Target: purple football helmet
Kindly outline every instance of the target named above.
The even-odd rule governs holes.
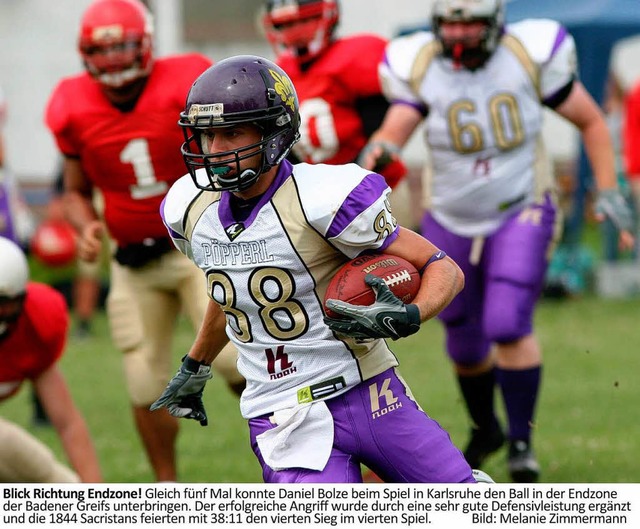
[[[240,55],[223,60],[210,67],[196,79],[187,97],[185,110],[180,115],[179,125],[183,128],[185,139],[181,151],[190,174],[198,188],[210,191],[244,191],[254,183],[260,175],[282,161],[299,138],[299,105],[294,86],[285,72],[271,61],[258,56]],[[243,123],[252,123],[262,130],[262,138],[259,142],[234,150],[206,154],[200,135],[213,128],[230,126]],[[260,166],[241,170],[239,161],[255,156],[258,152],[262,154]]]

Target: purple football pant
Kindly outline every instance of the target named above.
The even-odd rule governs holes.
[[[273,427],[268,415],[248,420],[252,447],[263,469],[263,480],[268,483],[361,483],[362,479],[360,464],[364,464],[386,482],[407,483],[443,483],[474,482],[470,468],[460,451],[453,445],[447,432],[434,420],[421,410],[414,400],[408,387],[392,368],[363,383],[341,395],[326,401],[334,422],[334,444],[327,464],[322,471],[294,468],[275,471],[265,464],[256,441],[256,436]]]
[[[515,341],[532,333],[534,308],[542,289],[548,264],[548,256],[556,231],[555,226],[558,216],[552,200],[547,197],[543,204],[530,206],[507,220],[495,233],[485,239],[481,257],[477,266],[469,263],[473,239],[459,236],[447,230],[428,214],[424,217],[421,227],[423,235],[457,262],[465,275],[465,289],[438,315],[446,327],[447,351],[456,364],[472,366],[482,362],[489,353],[491,343],[507,343]]]

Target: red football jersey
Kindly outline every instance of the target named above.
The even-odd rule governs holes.
[[[22,314],[9,334],[0,340],[0,400],[6,399],[16,393],[24,381],[35,379],[57,361],[63,353],[69,324],[68,310],[64,297],[50,286],[38,283],[28,283],[27,293]]]
[[[65,155],[79,158],[85,175],[103,193],[105,204],[105,220],[111,235],[120,245],[140,242],[146,238],[166,237],[166,230],[159,214],[159,206],[170,185],[186,172],[180,149],[184,136],[177,123],[193,81],[213,63],[199,53],[157,59],[143,92],[132,111],[122,112],[108,102],[97,82],[85,73],[62,80],[55,89],[47,105],[46,122],[54,135],[59,148]]]
[[[377,68],[383,57],[386,41],[374,35],[358,35],[335,40],[306,70],[302,71],[296,59],[285,54],[276,61],[290,77],[296,89],[300,103],[301,125],[300,129],[301,139],[294,147],[294,152],[301,160],[311,163],[339,164],[354,162],[367,140],[355,104],[358,99],[381,95],[381,87]]]
[[[640,83],[638,83],[626,98],[625,105],[625,116],[623,135],[624,158],[626,167],[626,172],[629,178],[640,178]]]

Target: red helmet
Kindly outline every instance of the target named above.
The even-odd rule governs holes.
[[[312,59],[323,51],[328,45],[331,40],[339,19],[339,11],[337,0],[267,0],[263,20],[263,25],[269,41],[278,55],[288,52],[303,62]]]
[[[77,234],[71,225],[67,222],[63,220],[45,220],[37,228],[31,240],[30,248],[31,252],[38,261],[49,267],[61,267],[66,266],[74,262],[76,254],[76,242]]]
[[[119,88],[148,75],[152,64],[152,42],[153,30],[151,14],[140,0],[96,0],[91,4],[82,17],[78,47],[88,73],[104,85],[113,88]]]

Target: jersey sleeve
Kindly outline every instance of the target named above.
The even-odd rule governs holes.
[[[508,31],[518,38],[523,44],[532,60],[537,66],[539,70],[539,88],[542,101],[550,100],[571,81],[578,77],[576,45],[573,38],[566,28],[556,21],[547,19],[530,19],[509,26]]]
[[[624,162],[627,175],[631,178],[640,178],[640,84],[638,84],[627,97],[625,101],[625,118],[623,128]]]
[[[412,84],[416,68],[416,64],[421,54],[429,54],[438,45],[431,32],[419,32],[394,39],[387,45],[383,59],[379,66],[379,72],[381,80],[383,93],[390,102],[410,105],[416,108],[422,113],[426,113],[426,105],[418,95]]]
[[[333,245],[351,259],[367,251],[382,251],[397,237],[399,229],[390,209],[389,200],[390,189],[381,175],[367,171],[353,163],[339,166],[297,164],[296,169],[296,180],[300,188],[304,210],[311,225]],[[332,193],[326,193],[327,185],[331,185]],[[308,171],[316,174],[307,176]]]
[[[68,94],[68,84],[62,81],[55,88],[47,103],[45,113],[45,123],[53,135],[60,151],[66,156],[76,157],[79,155],[78,150],[70,134]]]
[[[178,179],[171,187],[160,205],[160,215],[176,248],[193,261],[193,251],[191,245],[191,237],[192,231],[200,216],[209,205],[219,199],[221,193],[209,191],[202,191],[196,187],[190,175],[188,174]],[[203,180],[203,186],[205,182],[204,169],[199,169],[197,173]]]
[[[29,283],[25,308],[27,315],[31,322],[40,346],[39,350],[33,352],[37,361],[30,367],[29,378],[35,378],[59,360],[64,351],[69,325],[69,317],[67,304],[63,296],[50,286],[38,283]]]
[[[363,98],[381,94],[381,85],[379,73],[379,65],[383,58],[387,41],[380,37],[373,35],[362,35],[349,39],[345,39],[340,42],[344,42],[343,46],[348,50],[350,58],[349,62],[347,75],[343,76],[342,78],[356,98]]]

